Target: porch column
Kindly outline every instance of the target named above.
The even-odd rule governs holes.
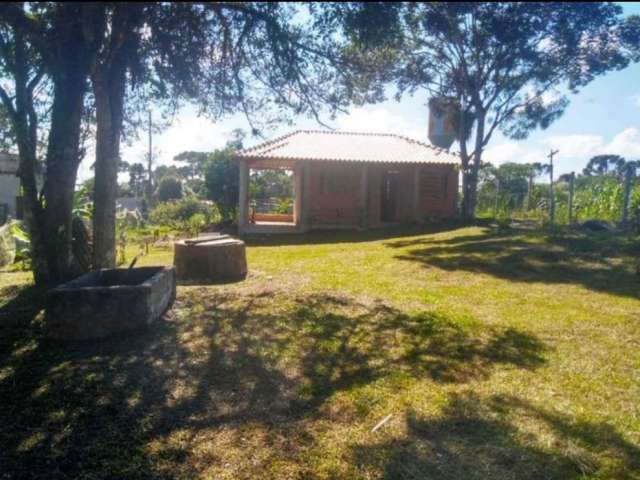
[[[293,208],[294,223],[298,229],[302,229],[303,219],[302,211],[303,207],[303,167],[300,163],[296,163],[293,170],[294,174],[294,184],[295,200]]]
[[[418,223],[422,222],[423,218],[422,213],[422,208],[420,204],[421,195],[420,188],[420,176],[421,170],[420,165],[414,166],[413,177],[414,182],[413,189],[413,220]]]
[[[239,198],[238,221],[239,234],[240,232],[242,234],[248,223],[249,197],[248,198],[249,187],[249,167],[247,161],[243,159],[239,161]]]
[[[369,224],[368,197],[368,164],[363,164],[361,168],[360,183],[359,208],[361,214],[360,225],[363,229],[367,229]]]
[[[306,162],[302,162],[301,169],[302,174],[301,215],[301,231],[308,231],[311,227],[311,165]]]

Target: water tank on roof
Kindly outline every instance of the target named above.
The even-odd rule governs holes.
[[[449,149],[456,138],[455,123],[456,108],[453,100],[445,98],[432,98],[429,102],[429,122],[428,137],[432,144],[443,149]]]

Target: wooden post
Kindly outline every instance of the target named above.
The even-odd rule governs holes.
[[[549,166],[550,184],[550,220],[553,224],[555,220],[555,199],[554,192],[553,169],[553,157],[560,151],[556,150],[551,150],[548,156],[550,160]]]
[[[361,166],[360,186],[359,209],[361,213],[360,224],[361,228],[365,229],[368,228],[368,214],[368,166],[366,163]]]
[[[625,173],[625,180],[623,202],[622,218],[621,221],[623,227],[627,227],[631,192],[633,184],[634,171],[636,167],[634,163],[632,163],[626,166]]]
[[[239,160],[239,198],[238,221],[239,232],[242,233],[248,222],[248,206],[249,197],[248,199],[249,183],[249,168],[246,160]]]
[[[573,202],[574,192],[575,176],[575,172],[571,172],[569,179],[569,188],[568,211],[568,221],[569,225],[573,225]]]
[[[421,169],[419,165],[414,166],[413,204],[413,217],[415,222],[420,223],[422,220],[422,211],[420,203],[421,194],[420,189],[420,179]]]

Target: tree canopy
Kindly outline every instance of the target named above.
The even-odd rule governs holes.
[[[370,77],[363,87],[371,89],[377,83],[394,83],[397,87],[397,97],[423,89],[433,98],[448,100],[459,122],[460,151],[464,175],[464,213],[468,218],[474,215],[476,186],[483,151],[497,130],[514,139],[524,139],[534,128],[546,128],[563,113],[568,103],[568,94],[576,91],[604,73],[626,67],[630,62],[640,60],[640,17],[621,18],[621,6],[612,3],[538,2],[420,2],[375,6],[353,3],[335,7],[351,30],[355,53],[376,50],[385,58],[383,73]]]

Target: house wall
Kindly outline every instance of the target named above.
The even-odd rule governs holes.
[[[458,173],[453,165],[370,165],[355,163],[327,163],[315,163],[309,166],[309,209],[310,227],[346,226],[357,227],[365,226],[374,227],[381,225],[381,180],[385,170],[394,170],[398,172],[398,181],[396,221],[402,223],[409,223],[416,220],[425,221],[434,218],[450,217],[456,215],[456,203],[458,184]],[[362,203],[361,181],[363,168],[367,168],[366,218],[362,218],[365,213]],[[416,215],[414,207],[416,176],[418,174],[420,183],[419,210]]]
[[[427,220],[433,218],[444,218],[456,215],[456,207],[458,191],[458,172],[453,165],[427,165],[420,168],[420,195],[419,199],[421,207],[422,216],[421,220]]]
[[[19,194],[20,190],[20,179],[14,174],[6,174],[0,173],[0,205],[5,204],[8,206],[8,215],[14,218],[16,217],[16,198]]]
[[[8,215],[15,218],[16,216],[16,198],[20,192],[20,181],[16,174],[18,167],[18,157],[0,151],[0,205],[6,205],[8,208]],[[2,213],[4,212],[0,211],[0,222],[2,222]]]
[[[309,170],[309,198],[308,213],[311,226],[345,226],[360,225],[362,210],[359,204],[360,192],[360,176],[362,166],[351,163],[326,163],[311,164]]]

